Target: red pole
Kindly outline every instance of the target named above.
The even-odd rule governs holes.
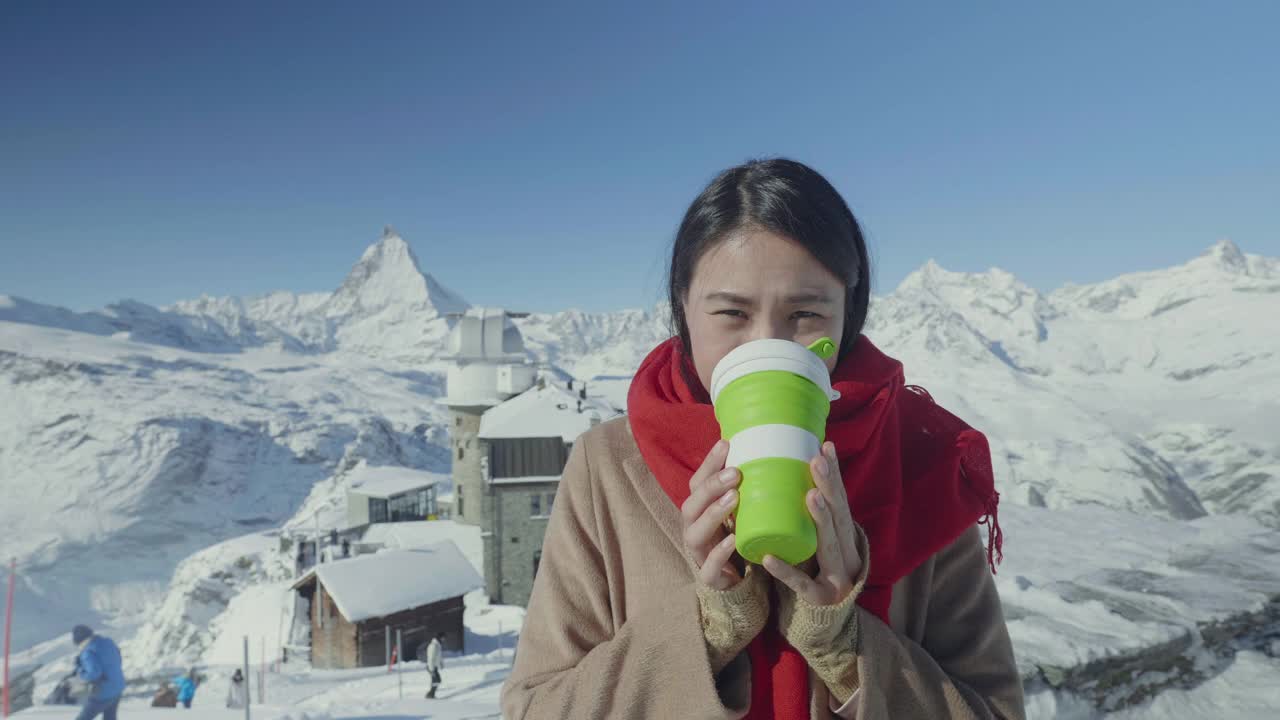
[[[10,702],[9,661],[11,638],[12,619],[16,578],[16,558],[12,558],[10,563],[6,607],[3,676],[3,696],[2,701],[3,717],[7,718],[10,714]]]

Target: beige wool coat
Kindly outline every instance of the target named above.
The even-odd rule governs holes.
[[[645,465],[625,417],[601,424],[578,438],[562,477],[520,639],[514,668],[501,690],[503,716],[512,720],[742,718],[749,707],[751,666],[745,651],[713,677],[702,630],[694,564],[683,549],[680,513]],[[811,717],[875,719],[1024,718],[1022,688],[1000,603],[976,526],[894,585],[888,625],[860,607],[856,643],[858,691],[843,707],[835,708],[823,683],[811,672]]]

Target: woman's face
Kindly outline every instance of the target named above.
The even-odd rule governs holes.
[[[846,293],[843,282],[818,262],[807,250],[788,238],[760,228],[749,227],[734,232],[708,250],[697,262],[684,305],[695,369],[703,387],[710,391],[712,371],[719,360],[739,345],[758,339],[785,339],[807,345],[822,337],[830,337],[839,348],[843,332]],[[829,370],[835,368],[835,355],[825,361]]]

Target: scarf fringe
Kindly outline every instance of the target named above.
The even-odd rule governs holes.
[[[987,559],[993,575],[997,575],[997,564],[1003,563],[1003,534],[998,521],[998,511],[999,495],[998,491],[993,491],[991,496],[985,504],[984,516],[977,521],[979,525],[988,525]]]
[[[975,446],[971,441],[976,437],[982,440],[981,449],[986,447],[985,438],[979,433],[971,430],[962,433],[958,443],[962,448],[962,456],[959,469],[961,477],[971,490],[976,490],[983,504],[983,513],[976,524],[988,526],[987,551],[988,564],[993,575],[997,574],[997,565],[1003,562],[1003,533],[998,520],[998,509],[1000,494],[992,485],[988,494],[981,489],[975,489],[966,472],[965,460],[971,457]],[[979,461],[990,475],[990,459],[983,453],[984,461]]]

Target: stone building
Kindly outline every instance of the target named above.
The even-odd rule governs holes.
[[[543,538],[561,474],[575,438],[592,426],[619,413],[605,400],[588,394],[585,384],[571,379],[549,380],[527,362],[521,335],[510,319],[521,316],[494,308],[475,308],[459,316],[450,337],[447,358],[450,362],[446,403],[451,409],[451,451],[453,455],[453,517],[457,521],[480,526],[484,545],[485,587],[493,603],[526,605],[541,556]]]

